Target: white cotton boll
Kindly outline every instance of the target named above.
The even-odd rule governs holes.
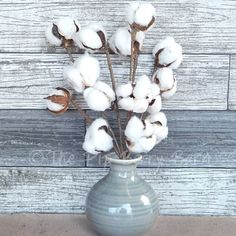
[[[131,37],[130,32],[129,32],[127,27],[121,27],[117,29],[117,30],[114,34],[109,41],[109,45],[111,49],[115,52],[125,56],[131,55]]]
[[[45,36],[46,36],[48,42],[52,45],[57,46],[61,46],[62,42],[62,40],[56,37],[52,32],[53,24],[50,24],[47,28],[45,32]]]
[[[164,91],[161,92],[161,94],[162,98],[167,99],[171,97],[176,93],[177,89],[177,80],[175,80],[174,83],[173,87],[171,89]]]
[[[103,34],[105,38],[106,41],[107,37],[107,34],[105,29],[100,23],[96,22],[92,23],[91,22],[88,26],[88,28],[92,29],[93,31],[97,32],[101,31]]]
[[[126,143],[127,147],[128,148],[130,152],[137,153],[146,153],[153,149],[156,144],[156,137],[155,135],[151,135],[153,136],[147,138],[145,137],[142,138],[135,142],[128,142]]]
[[[174,39],[173,37],[168,37],[158,43],[156,45],[153,50],[153,56],[156,57],[157,55],[159,62],[159,64],[163,66],[168,66],[169,68],[176,69],[178,68],[182,61],[182,49],[181,45],[177,44]]]
[[[167,120],[166,115],[162,112],[157,112],[159,113],[151,114],[146,118],[146,119],[150,121],[152,124],[157,123],[159,123],[163,126],[167,126]]]
[[[76,68],[72,65],[73,66],[69,66],[65,67],[63,74],[64,79],[68,81],[68,82],[76,92],[81,93],[84,91],[85,87],[84,82],[83,84],[83,79],[80,74],[77,68]]]
[[[84,98],[89,108],[96,111],[104,111],[110,107],[111,105],[110,101],[106,95],[102,92],[98,90],[91,87],[84,90]]]
[[[144,128],[143,122],[136,116],[132,116],[128,122],[125,129],[125,135],[128,139],[132,141],[132,142],[137,140],[141,138],[143,136]]]
[[[172,69],[168,68],[162,68],[160,69],[159,69],[155,72],[154,77],[155,82],[157,82],[159,86],[161,91],[163,90],[167,90],[172,88],[174,84],[175,81]]]
[[[113,90],[109,85],[104,82],[100,81],[98,81],[94,84],[94,88],[95,88],[104,93],[110,101],[111,102],[113,102],[115,99],[115,94]]]
[[[57,20],[56,24],[58,28],[58,32],[61,33],[59,34],[65,37],[65,39],[72,39],[72,36],[80,29],[80,25],[78,21],[73,19],[73,18],[68,17],[64,17]]]
[[[83,55],[75,61],[74,66],[78,69],[80,74],[83,79],[84,84],[87,86],[93,86],[98,78],[99,78],[100,72],[100,68],[99,61],[94,57],[93,57],[86,53],[86,54]]]
[[[152,83],[150,87],[150,91],[153,97],[155,97],[160,94],[160,89],[159,85],[155,84],[157,83]]]
[[[159,95],[155,97],[149,104],[147,111],[151,114],[155,113],[154,114],[160,111],[162,107],[162,103],[161,96]]]
[[[127,19],[130,25],[136,26],[137,29],[142,31],[146,30],[154,23],[153,19],[155,15],[155,9],[150,3],[138,2],[133,2],[131,3],[130,3],[127,9]]]
[[[143,113],[147,110],[148,106],[148,100],[144,98],[142,99],[134,99],[134,103],[133,112],[138,113]]]
[[[49,110],[54,112],[58,112],[62,110],[64,108],[61,104],[55,103],[47,99],[46,101],[46,105],[48,109]]]
[[[100,38],[98,34],[93,29],[86,27],[88,28],[84,28],[80,31],[79,31],[77,35],[79,37],[75,37],[76,42],[78,45],[82,44],[85,49],[93,50],[97,50],[101,48],[103,46]],[[80,43],[78,41],[79,39]]]
[[[105,130],[101,129],[102,130],[98,130],[97,134],[93,136],[93,142],[95,146],[95,149],[98,151],[106,152],[112,149],[113,145],[113,139],[111,137]]]
[[[118,101],[119,107],[120,105],[121,109],[129,111],[133,111],[134,105],[134,98],[130,97],[125,97],[127,98],[123,98]]]
[[[122,84],[117,87],[116,93],[118,97],[122,97],[123,98],[127,97],[131,95],[133,91],[133,87],[131,83],[126,83],[128,84]]]
[[[150,86],[151,84],[150,80],[146,75],[142,75],[144,76],[141,76],[136,79],[136,83],[133,90],[133,94],[135,98],[140,99],[145,98],[148,94],[150,90]]]

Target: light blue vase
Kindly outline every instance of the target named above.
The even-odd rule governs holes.
[[[139,177],[136,171],[136,166],[142,157],[130,160],[121,160],[108,158],[110,165],[110,170],[108,174],[93,186],[88,194],[86,202],[86,215],[91,225],[100,236],[139,236],[147,232],[154,222],[158,213],[158,202],[156,194],[150,185]]]

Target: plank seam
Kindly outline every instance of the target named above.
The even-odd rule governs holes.
[[[229,64],[228,77],[228,81],[227,96],[227,110],[230,110],[229,100],[230,98],[230,87],[231,73],[231,55],[229,55]]]

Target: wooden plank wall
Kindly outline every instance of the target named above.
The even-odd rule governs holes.
[[[81,148],[86,128],[84,122],[75,111],[70,111],[59,118],[45,112],[43,98],[53,86],[66,85],[62,78],[62,68],[70,61],[62,49],[49,47],[45,40],[43,31],[49,22],[61,16],[71,15],[78,18],[82,25],[98,20],[102,21],[110,36],[117,26],[124,25],[125,5],[130,1],[118,0],[114,1],[70,0],[33,1],[27,0],[1,0],[0,7],[0,165],[0,213],[24,212],[71,213],[83,213],[85,197],[90,187],[107,172],[102,156],[93,157],[84,153]],[[236,61],[236,2],[232,0],[195,0],[191,1],[179,0],[153,0],[157,13],[157,23],[147,36],[137,73],[151,73],[152,58],[150,54],[153,46],[160,39],[168,35],[174,36],[183,46],[184,54],[184,62],[176,72],[179,88],[175,97],[163,105],[168,118],[170,131],[169,138],[148,155],[144,155],[139,172],[157,191],[160,201],[160,213],[167,215],[236,215]],[[128,59],[112,56],[115,72],[119,81],[123,81],[128,73]],[[108,81],[108,72],[103,54],[94,55],[101,61],[103,80]],[[74,56],[79,57],[78,52],[74,51]],[[84,108],[85,104],[81,101]]]

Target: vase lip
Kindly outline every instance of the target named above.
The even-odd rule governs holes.
[[[124,159],[126,160],[122,159],[114,158],[110,157],[106,157],[106,160],[112,164],[127,165],[131,164],[135,164],[142,160],[142,156],[140,155],[139,157],[132,159]]]

